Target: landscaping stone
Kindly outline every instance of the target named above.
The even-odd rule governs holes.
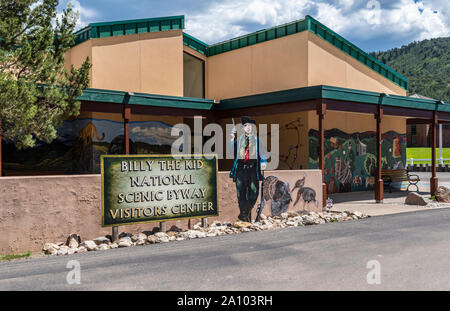
[[[119,235],[120,239],[112,244],[109,236],[99,237],[93,240],[88,240],[81,243],[78,242],[78,236],[73,234],[68,237],[66,244],[62,242],[54,243],[45,243],[43,250],[45,254],[52,255],[67,255],[77,253],[82,253],[87,251],[104,250],[121,247],[128,247],[147,244],[166,243],[172,241],[210,237],[246,232],[267,230],[308,225],[324,224],[331,222],[353,220],[369,217],[359,212],[321,212],[317,213],[313,212],[302,212],[302,215],[296,212],[289,212],[273,217],[261,215],[261,222],[246,222],[238,221],[234,223],[214,221],[209,227],[203,228],[199,223],[194,226],[197,229],[184,231],[173,225],[168,233],[160,232],[158,227],[155,227],[152,232],[148,231],[134,234],[123,232]],[[432,202],[428,205],[434,204],[438,207],[449,203]],[[79,247],[69,247],[77,244],[75,242],[79,243]]]
[[[97,244],[95,245],[108,244],[111,242],[110,239],[104,236],[100,236],[102,237],[98,237],[92,240]]]
[[[143,233],[138,233],[140,234],[136,234],[131,237],[131,240],[134,242],[136,242],[140,240],[145,240],[147,239],[147,235],[146,235]]]
[[[106,250],[110,248],[110,247],[109,245],[104,243],[105,244],[101,244],[97,246],[97,250]]]
[[[439,202],[450,203],[450,189],[446,187],[442,186],[440,186],[436,189],[435,196],[437,201]]]
[[[133,243],[130,237],[126,236],[124,237],[119,240],[118,247],[120,248],[129,247],[133,245]]]
[[[428,203],[425,198],[421,195],[415,192],[409,192],[405,200],[405,204],[410,205],[415,205],[426,206]]]
[[[75,234],[71,234],[67,239],[65,245],[69,247],[70,248],[78,248],[80,243],[81,243],[81,239],[79,235]]]
[[[97,245],[96,244],[95,242],[91,240],[88,240],[83,242],[82,241],[81,246],[84,246],[88,251],[92,251],[96,250]]]

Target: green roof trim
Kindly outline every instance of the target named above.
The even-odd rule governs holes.
[[[91,88],[84,91],[82,95],[76,99],[83,101],[101,102],[119,104],[126,104],[173,108],[190,109],[210,110],[214,104],[214,100],[199,98],[182,97],[150,94],[118,91],[99,89],[93,89]]]
[[[208,56],[212,56],[223,53],[233,50],[249,46],[271,40],[297,33],[302,32],[306,30],[308,25],[307,18],[295,21],[281,25],[266,29],[265,29],[235,38],[208,46]]]
[[[207,53],[208,45],[205,43],[183,32],[183,44],[195,50],[204,55],[208,54]]]
[[[305,87],[253,95],[222,100],[219,104],[215,105],[212,109],[223,110],[236,109],[260,106],[264,110],[264,106],[274,104],[316,99],[320,98],[338,100],[342,101],[364,103],[376,105],[380,103],[379,98],[384,95],[380,93],[323,85],[318,86]],[[435,100],[415,98],[406,96],[392,95],[386,95],[381,103],[385,106],[389,106],[421,110],[450,112],[450,103],[440,102]]]
[[[76,32],[75,45],[79,44],[92,38],[100,38],[117,36],[153,32],[165,31],[169,30],[184,29],[184,15],[174,16],[153,18],[130,20],[108,22],[94,23],[89,24],[88,26]]]

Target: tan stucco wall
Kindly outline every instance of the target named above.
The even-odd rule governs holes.
[[[92,40],[87,41],[73,47],[65,55],[65,66],[69,73],[71,66],[72,64],[75,68],[79,68],[89,56],[89,61],[90,61],[92,65]],[[92,67],[90,70],[90,77],[92,77]],[[92,87],[92,81],[90,81],[90,87]]]
[[[84,175],[82,176],[51,176],[29,177],[4,177],[0,179],[0,194],[2,201],[0,208],[0,254],[22,253],[28,251],[40,251],[45,242],[65,242],[67,236],[73,233],[79,234],[83,240],[92,239],[99,236],[110,234],[111,228],[101,228],[101,175]],[[224,221],[236,221],[239,213],[236,197],[235,185],[228,176],[228,172],[220,172],[219,177],[219,217],[208,218],[210,222],[215,220]],[[266,176],[274,174],[283,181],[289,181],[292,186],[296,180],[306,175],[305,186],[311,187],[316,190],[316,196],[319,201],[318,208],[311,203],[306,206],[307,210],[319,210],[322,205],[320,201],[322,197],[320,183],[320,170],[307,170],[303,171],[278,171],[274,173],[267,172]],[[119,232],[123,231],[135,233],[147,230],[152,230],[155,226],[159,226],[158,222],[119,227]],[[187,228],[188,220],[181,220],[167,222],[168,229],[173,225],[183,228]],[[270,215],[270,203],[267,203],[264,211],[265,215]],[[297,211],[302,208],[302,201],[295,207],[290,208]],[[193,219],[190,223],[195,224],[198,220]]]
[[[92,64],[91,75],[91,87],[94,88],[177,96],[183,96],[183,47],[181,30],[171,30],[169,31],[92,39],[74,47],[66,55],[66,66],[68,67],[72,64],[77,67],[81,64],[80,59],[84,60],[89,55]]]
[[[368,67],[324,40],[309,32],[305,32],[308,34],[308,85],[327,85],[361,90],[387,93],[406,96],[406,90],[380,75]]]
[[[92,87],[96,88],[149,93],[156,94],[179,96],[183,96],[183,64],[182,53],[183,47],[181,30],[170,31],[94,39],[92,41],[93,70],[92,81]]]
[[[74,64],[77,68],[88,55],[93,65],[91,72],[91,87],[96,88],[179,96],[183,96],[183,51],[205,60],[205,71],[206,97],[216,100],[315,85],[325,85],[402,95],[407,95],[405,90],[317,36],[307,31],[264,42],[247,47],[216,55],[207,58],[193,49],[183,45],[181,29],[161,32],[93,39],[76,46],[67,53],[66,65]]]
[[[300,33],[265,42],[224,53],[208,57],[207,62],[207,94],[209,98],[218,99],[229,98],[293,88],[307,86],[307,64],[308,60],[307,49],[307,32]]]
[[[308,86],[325,85],[400,95],[406,95],[406,90],[387,79],[317,36],[307,31],[303,32],[209,57],[207,61],[208,68],[207,91],[208,97],[219,100],[223,99]]]

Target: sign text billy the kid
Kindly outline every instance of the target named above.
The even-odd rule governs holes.
[[[204,156],[193,159],[185,159],[180,157],[147,155],[143,156],[119,156],[105,155],[101,157],[102,163],[102,226],[114,226],[153,221],[161,221],[188,218],[196,218],[212,216],[218,216],[217,195],[217,156]]]

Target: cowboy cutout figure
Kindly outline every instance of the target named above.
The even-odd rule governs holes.
[[[251,212],[258,198],[259,192],[259,181],[264,180],[260,170],[265,170],[267,161],[266,159],[264,147],[256,135],[256,122],[248,117],[242,117],[241,122],[243,126],[244,133],[235,140],[236,132],[235,127],[230,135],[230,143],[234,145],[234,164],[230,173],[230,176],[236,184],[237,195],[240,212],[238,219],[244,221],[251,222]]]

